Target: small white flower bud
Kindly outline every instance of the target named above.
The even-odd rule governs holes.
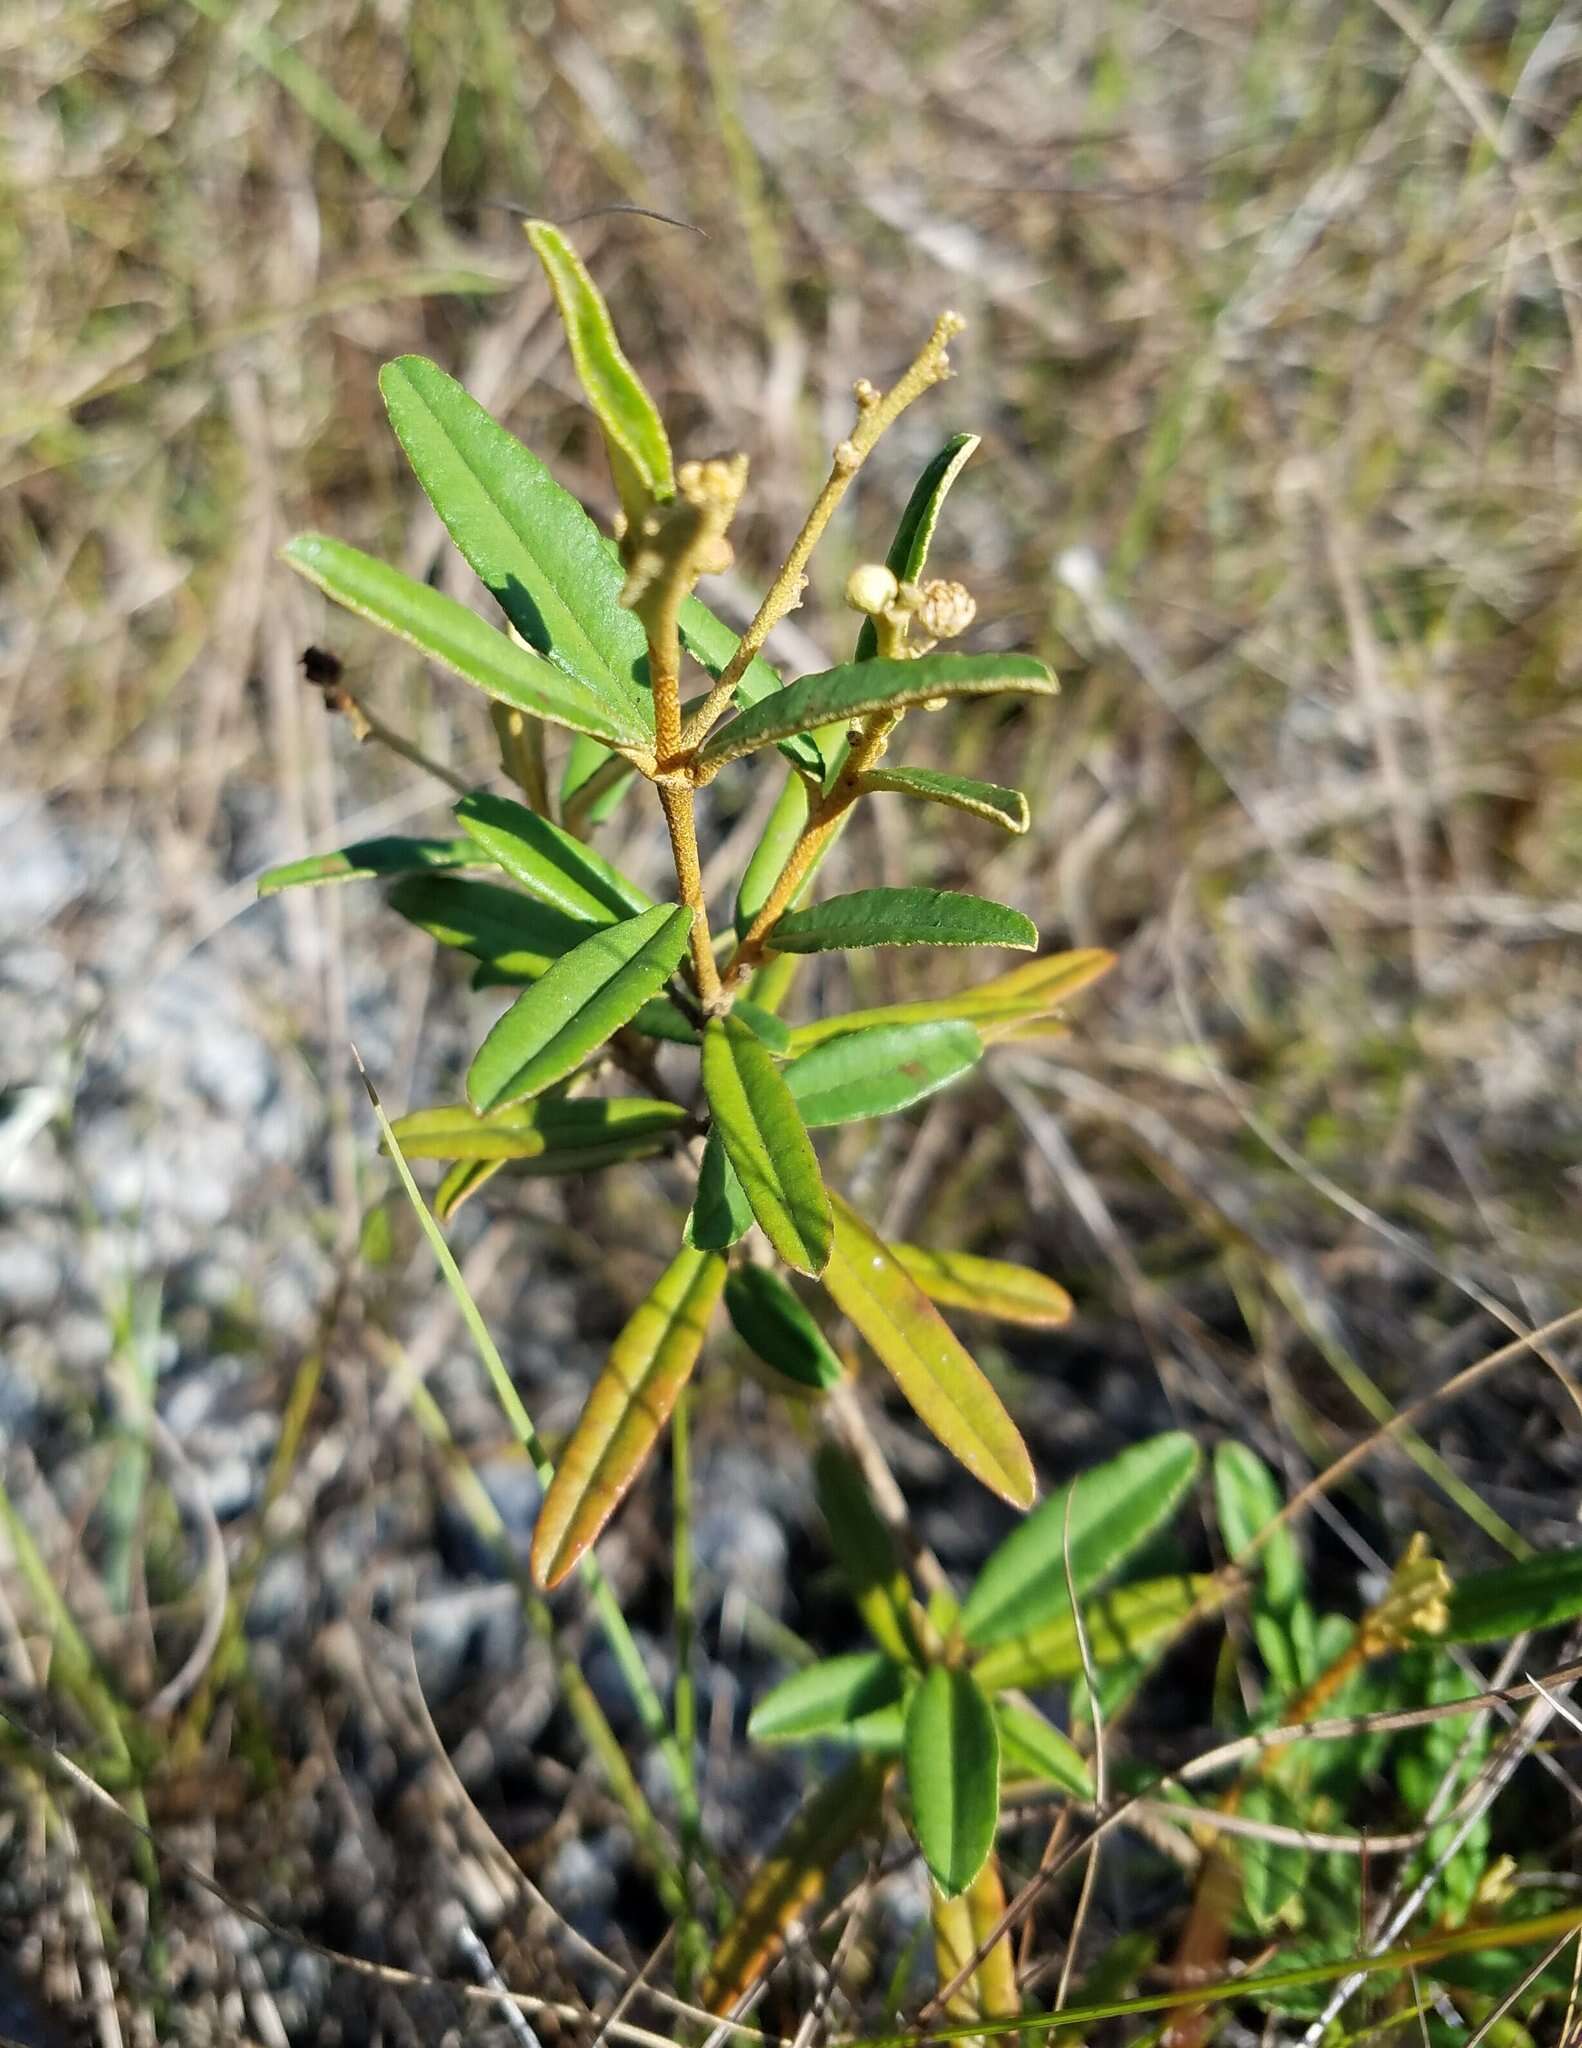
[[[870,616],[879,616],[894,603],[898,594],[898,585],[894,574],[882,564],[861,564],[851,572],[845,591],[845,601],[852,609]]]

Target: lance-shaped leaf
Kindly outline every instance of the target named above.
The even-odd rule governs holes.
[[[603,697],[542,655],[493,628],[467,607],[352,546],[311,531],[296,537],[283,549],[283,558],[336,601],[399,636],[496,699],[525,712],[617,746],[650,749],[653,743],[651,699]]]
[[[397,1139],[407,1158],[530,1160],[553,1154],[583,1155],[613,1147],[631,1148],[621,1155],[633,1157],[661,1148],[668,1138],[690,1121],[688,1112],[679,1104],[654,1098],[541,1098],[481,1117],[467,1105],[435,1107],[410,1113],[392,1124]]]
[[[472,841],[390,837],[360,841],[336,851],[319,854],[271,868],[259,877],[257,887],[260,898],[297,886],[313,886],[494,864],[489,855]]]
[[[968,813],[1014,836],[1026,833],[1031,822],[1028,801],[1023,791],[925,768],[883,767],[867,771],[862,778],[863,789],[871,793],[897,793],[936,803]]]
[[[1297,1544],[1288,1526],[1280,1526],[1262,1542],[1249,1560],[1252,1574],[1251,1617],[1254,1638],[1273,1679],[1282,1690],[1293,1691],[1317,1677],[1319,1666],[1316,1614],[1304,1595],[1305,1579]],[[1248,1445],[1227,1440],[1216,1447],[1213,1460],[1213,1482],[1220,1529],[1230,1561],[1239,1563],[1283,1506],[1283,1494],[1271,1470]]]
[[[642,1467],[692,1371],[725,1280],[725,1261],[716,1255],[683,1248],[620,1332],[561,1458],[535,1526],[529,1562],[536,1582],[548,1590],[559,1584],[602,1530]]]
[[[974,1881],[991,1851],[999,1815],[999,1737],[991,1706],[970,1673],[936,1665],[918,1685],[906,1713],[905,1760],[916,1836],[931,1874],[947,1898],[958,1896]]]
[[[1060,1787],[1079,1798],[1092,1798],[1095,1787],[1086,1760],[1072,1741],[1037,1711],[1008,1700],[996,1701],[994,1711],[1000,1739],[1003,1776],[1028,1777]]]
[[[501,1108],[540,1092],[573,1071],[641,1008],[675,970],[685,950],[693,913],[688,907],[661,904],[621,923],[603,928],[552,964],[494,1025],[474,1058],[467,1075],[467,1097],[481,1113]]]
[[[684,1226],[683,1242],[704,1249],[723,1251],[737,1244],[754,1222],[753,1212],[725,1149],[721,1127],[717,1122],[712,1124],[706,1137],[692,1205]]]
[[[969,1642],[981,1647],[1036,1628],[1070,1614],[1066,1551],[1072,1581],[1081,1596],[1114,1572],[1172,1516],[1198,1471],[1199,1451],[1190,1435],[1172,1431],[1149,1440],[1088,1471],[1055,1493],[1011,1532],[985,1564],[962,1609],[961,1626]]]
[[[499,866],[532,897],[572,917],[594,924],[615,922],[652,907],[652,899],[589,846],[516,801],[479,790],[460,800],[455,814],[480,852]]]
[[[749,1028],[770,1051],[781,1056],[788,1055],[790,1050],[790,1028],[775,1014],[746,998],[738,998],[732,1009],[732,1015]]]
[[[1469,1643],[1495,1641],[1575,1619],[1582,1611],[1582,1551],[1582,1547],[1539,1554],[1507,1566],[1470,1576],[1455,1583],[1449,1598],[1449,1628],[1436,1640]]]
[[[793,1030],[792,1049],[798,1054],[830,1039],[883,1024],[926,1021],[942,1018],[962,1018],[974,1023],[986,1041],[992,1042],[1002,1031],[1054,1014],[1062,1003],[1109,969],[1115,957],[1100,948],[1052,955],[1019,966],[950,997],[885,1005],[814,1021]]]
[[[780,1952],[788,1926],[820,1899],[838,1860],[876,1816],[890,1767],[886,1759],[863,1755],[811,1793],[754,1876],[712,1959],[699,1995],[709,2011],[724,2014],[736,2005]]]
[[[1083,1618],[1094,1663],[1101,1669],[1143,1656],[1168,1641],[1202,1599],[1213,1591],[1216,1582],[1207,1575],[1177,1574],[1083,1597]],[[981,1686],[991,1694],[1014,1689],[1031,1689],[1081,1678],[1085,1666],[1075,1624],[1069,1610],[1060,1618],[1042,1627],[995,1644],[974,1661],[973,1670]]]
[[[434,1201],[434,1214],[440,1223],[448,1223],[464,1203],[504,1167],[506,1161],[496,1160],[460,1160],[448,1170],[437,1189]]]
[[[1058,687],[1044,663],[1022,655],[931,654],[912,659],[875,658],[807,676],[742,711],[711,735],[699,752],[699,767],[710,772],[771,742],[878,711],[896,711],[937,699],[970,698],[1010,693],[1049,695]]]
[[[922,888],[878,888],[852,892],[787,912],[774,925],[767,940],[774,950],[799,954],[856,948],[923,945],[989,945],[1031,950],[1038,945],[1038,932],[1032,921],[1011,907],[960,892]]]
[[[736,901],[733,923],[739,936],[744,934],[766,901],[808,819],[810,804],[808,785],[800,775],[788,776],[760,839],[744,870]]]
[[[632,1028],[645,1034],[669,1042],[696,1045],[701,1043],[701,1031],[669,996],[655,997],[643,1005],[632,1021]]]
[[[873,1638],[892,1659],[905,1663],[918,1662],[910,1587],[890,1529],[879,1516],[866,1483],[849,1454],[827,1439],[816,1453],[814,1468],[817,1498],[828,1528],[836,1565]]]
[[[795,1058],[783,1075],[810,1130],[895,1112],[927,1097],[965,1073],[982,1057],[982,1041],[971,1023],[955,1020],[880,1027],[839,1038]]]
[[[527,236],[542,264],[563,323],[578,376],[604,435],[618,492],[629,519],[640,516],[651,501],[671,498],[675,489],[670,446],[656,407],[621,349],[604,301],[572,246],[550,223],[534,219],[524,225]]]
[[[817,1737],[848,1740],[861,1747],[864,1718],[901,1702],[906,1674],[900,1666],[879,1652],[865,1652],[823,1660],[800,1670],[778,1684],[760,1699],[748,1720],[749,1739],[767,1744],[808,1740]]]
[[[494,985],[537,980],[553,962],[598,932],[599,925],[573,918],[495,884],[415,874],[395,884],[387,897],[391,907],[440,943],[470,953],[492,971]],[[474,986],[487,985],[475,976]]]
[[[779,1275],[766,1267],[745,1265],[732,1272],[725,1286],[726,1307],[738,1335],[765,1365],[802,1388],[817,1392],[839,1385],[844,1377],[843,1367],[810,1313]]]
[[[904,509],[885,562],[899,582],[916,582],[921,576],[944,500],[955,480],[980,443],[980,436],[965,433],[952,436],[931,460],[918,479]],[[865,619],[859,631],[855,659],[862,662],[875,658],[878,652],[877,633],[872,619]]]
[[[1021,2012],[1010,1932],[992,1938],[1004,1915],[1006,1900],[997,1857],[990,1855],[966,1892],[954,1899],[935,1894],[931,1904],[936,1972],[940,1986],[953,1982],[975,1957],[983,1956],[944,2008],[951,2020],[1011,2019]]]
[[[766,1046],[744,1025],[730,1017],[711,1019],[705,1028],[701,1075],[711,1112],[719,1127],[724,1149],[755,1217],[781,1258],[798,1270],[814,1275],[823,1271],[831,1250],[831,1213],[816,1156],[789,1089]]]
[[[629,709],[646,686],[646,643],[639,621],[618,603],[624,575],[593,520],[533,454],[437,365],[419,356],[404,356],[384,365],[379,380],[389,417],[414,471],[461,553],[491,593],[524,641],[604,697]]]
[[[678,621],[681,640],[687,651],[716,681],[728,665],[741,637],[692,595],[682,601]],[[734,703],[742,709],[780,692],[785,687],[779,674],[761,654],[754,656],[735,687]],[[820,746],[811,734],[787,736],[778,743],[783,754],[793,763],[822,780],[826,766]]]
[[[893,1255],[919,1287],[933,1302],[987,1318],[1037,1328],[1056,1328],[1069,1320],[1074,1307],[1064,1287],[1032,1269],[961,1252],[935,1251],[897,1242],[889,1247]]]
[[[986,1486],[1020,1509],[1030,1506],[1037,1488],[1026,1447],[992,1386],[941,1317],[868,1225],[840,1197],[834,1197],[834,1246],[823,1285],[889,1371],[921,1419],[952,1454]]]

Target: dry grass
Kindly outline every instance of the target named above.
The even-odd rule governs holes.
[[[911,415],[872,466],[777,649],[794,669],[841,649],[850,624],[826,605],[853,560],[878,552],[915,469],[953,427],[986,435],[937,545],[979,597],[979,645],[1033,645],[1063,673],[1059,704],[1009,729],[974,711],[928,728],[930,744],[1031,791],[1034,832],[1002,851],[950,818],[924,841],[881,804],[842,847],[848,873],[977,885],[1037,915],[1048,943],[1115,944],[1124,961],[1067,1046],[997,1068],[1002,1091],[942,1097],[915,1135],[851,1136],[836,1162],[892,1227],[1035,1255],[1072,1284],[1083,1318],[1068,1344],[1020,1363],[1046,1469],[1141,1430],[1155,1405],[1207,1429],[1253,1430],[1294,1480],[1498,1337],[1490,1305],[1532,1324],[1578,1300],[1582,617],[1582,23],[1572,8],[1385,0],[974,6],[966,0],[615,9],[447,0],[12,0],[0,15],[0,775],[75,827],[110,824],[149,856],[160,902],[151,974],[244,915],[261,842],[280,857],[429,812],[443,791],[351,745],[300,685],[299,650],[331,631],[373,700],[445,758],[481,769],[490,748],[480,709],[318,607],[272,558],[297,525],[325,526],[467,591],[381,420],[375,368],[407,347],[444,361],[598,508],[607,497],[548,302],[506,201],[565,220],[614,204],[658,208],[708,235],[601,211],[575,232],[687,454],[743,447],[754,465],[736,575],[717,602],[744,612],[847,421],[851,380],[898,369],[945,302],[969,317],[956,384]],[[1449,1490],[1404,1461],[1353,1512],[1385,1551],[1425,1523],[1454,1564],[1573,1531],[1581,1435],[1562,1379],[1524,1366],[1431,1432]],[[394,1075],[418,1062],[429,971],[359,903],[293,903],[272,1011],[327,1099],[324,1237],[332,1268],[356,1246],[370,1165],[340,1056],[362,960],[391,965],[411,1014],[390,1036]],[[582,1330],[600,1327],[571,1240],[593,1211],[646,1271],[642,1196],[535,1201],[529,1237],[477,1239],[481,1286],[509,1301],[534,1246],[570,1261]],[[370,1749],[421,1753],[403,1684],[337,1636],[315,1681]],[[325,1294],[335,1419],[309,1427],[326,1472],[358,1426],[348,1366],[384,1313]],[[94,1901],[61,1893],[40,1939],[107,2041],[114,2005],[89,1951]],[[273,1889],[277,1907],[338,1838],[317,1737],[288,1766],[302,1826]],[[172,1938],[201,1950],[215,2039],[248,1980],[237,1930],[181,1901]],[[405,1437],[311,1495],[327,1516],[362,1484],[427,1500],[423,1446]],[[345,2037],[418,2039],[417,2007],[360,1984],[337,2005]],[[343,1749],[380,1889],[401,1876],[384,1790]],[[201,1855],[233,1876],[249,1864],[245,1826],[213,1810]],[[387,1961],[432,1957],[419,1906],[384,1925]],[[13,1446],[20,1498],[47,1501],[51,1447]],[[771,1444],[773,1423],[721,1399],[701,1426]],[[277,1349],[253,1396],[278,1409],[302,1361]],[[869,972],[875,991],[954,971],[906,959]],[[329,1898],[316,1923],[350,1947],[368,1928]],[[128,1950],[125,1844],[104,1880]],[[88,966],[116,933],[81,931]]]

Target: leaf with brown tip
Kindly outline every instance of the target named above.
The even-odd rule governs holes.
[[[530,1560],[533,1578],[548,1591],[560,1583],[598,1536],[646,1460],[694,1366],[726,1276],[726,1261],[716,1254],[685,1248],[678,1254],[619,1334],[561,1458],[535,1527]]]

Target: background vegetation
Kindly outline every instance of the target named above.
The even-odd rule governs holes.
[[[934,562],[979,597],[974,647],[1033,647],[1062,673],[1030,759],[996,760],[992,721],[939,721],[938,762],[1029,788],[1034,830],[984,862],[973,825],[869,807],[829,872],[981,888],[1034,914],[1049,944],[1113,945],[1122,957],[1061,1043],[995,1058],[902,1131],[840,1133],[835,1172],[892,1231],[1038,1263],[1077,1298],[1066,1331],[1006,1342],[995,1364],[1048,1483],[1167,1427],[1255,1442],[1288,1489],[1461,1366],[1578,1300],[1579,418],[1582,396],[1582,16],[1540,4],[1035,5],[578,6],[13,0],[0,17],[0,815],[4,815],[0,1425],[9,1563],[0,1570],[0,1680],[8,1721],[0,1899],[0,2032],[45,2039],[46,2009],[107,2041],[509,2038],[510,2021],[443,1988],[351,1975],[322,1951],[577,2003],[589,1989],[562,1921],[635,1968],[664,1929],[616,1810],[587,1773],[495,1539],[522,1556],[536,1498],[383,1164],[345,1053],[353,1037],[391,1105],[433,1098],[464,1050],[465,975],[333,891],[253,907],[268,863],[382,829],[443,829],[445,791],[326,718],[297,661],[329,633],[367,698],[468,780],[493,756],[482,705],[337,621],[273,559],[298,526],[319,525],[468,594],[378,408],[377,363],[410,348],[442,361],[603,513],[607,483],[515,205],[563,221],[613,203],[654,208],[706,233],[603,212],[574,230],[683,454],[743,447],[754,464],[736,571],[708,595],[742,618],[847,425],[853,379],[893,377],[944,303],[967,315],[956,378],[882,445],[775,651],[795,671],[845,651],[844,572],[882,549],[916,469],[953,427],[985,433],[937,537]],[[734,1873],[794,1803],[808,1760],[746,1743],[745,1710],[795,1650],[857,1647],[783,1412],[717,1375],[694,1418],[704,1823]],[[1579,1436],[1563,1338],[1430,1418],[1419,1453],[1384,1451],[1301,1531],[1324,1603],[1355,1615],[1418,1528],[1458,1574],[1574,1535]],[[660,1183],[636,1169],[462,1219],[463,1265],[541,1425],[563,1430],[618,1320],[590,1247],[611,1242],[626,1304],[652,1283]],[[885,1435],[928,1543],[964,1585],[1007,1521],[901,1419]],[[169,1873],[24,1739],[67,1739],[114,1783],[127,1701],[146,1752],[119,1763],[160,1841],[277,1924],[271,1933]],[[1180,1650],[1121,1738],[1161,1764],[1203,1748],[1233,1670],[1208,1634]],[[668,1503],[653,1479],[600,1552],[664,1673]],[[1093,1954],[1179,1910],[1189,1887],[1160,1856],[1115,1849],[1091,1909]],[[1517,1777],[1498,1847],[1572,1877],[1565,1748]],[[893,1867],[865,1903],[873,2020],[926,1902],[916,1865]],[[861,1001],[926,991],[933,969],[904,953],[851,977]],[[1179,1535],[1191,1563],[1215,1562],[1206,1490]],[[757,2016],[793,2034],[815,1970]],[[756,822],[716,814],[716,851],[735,866]],[[625,1697],[587,1635],[587,1675],[617,1717]],[[658,829],[622,861],[656,883],[666,861]]]

